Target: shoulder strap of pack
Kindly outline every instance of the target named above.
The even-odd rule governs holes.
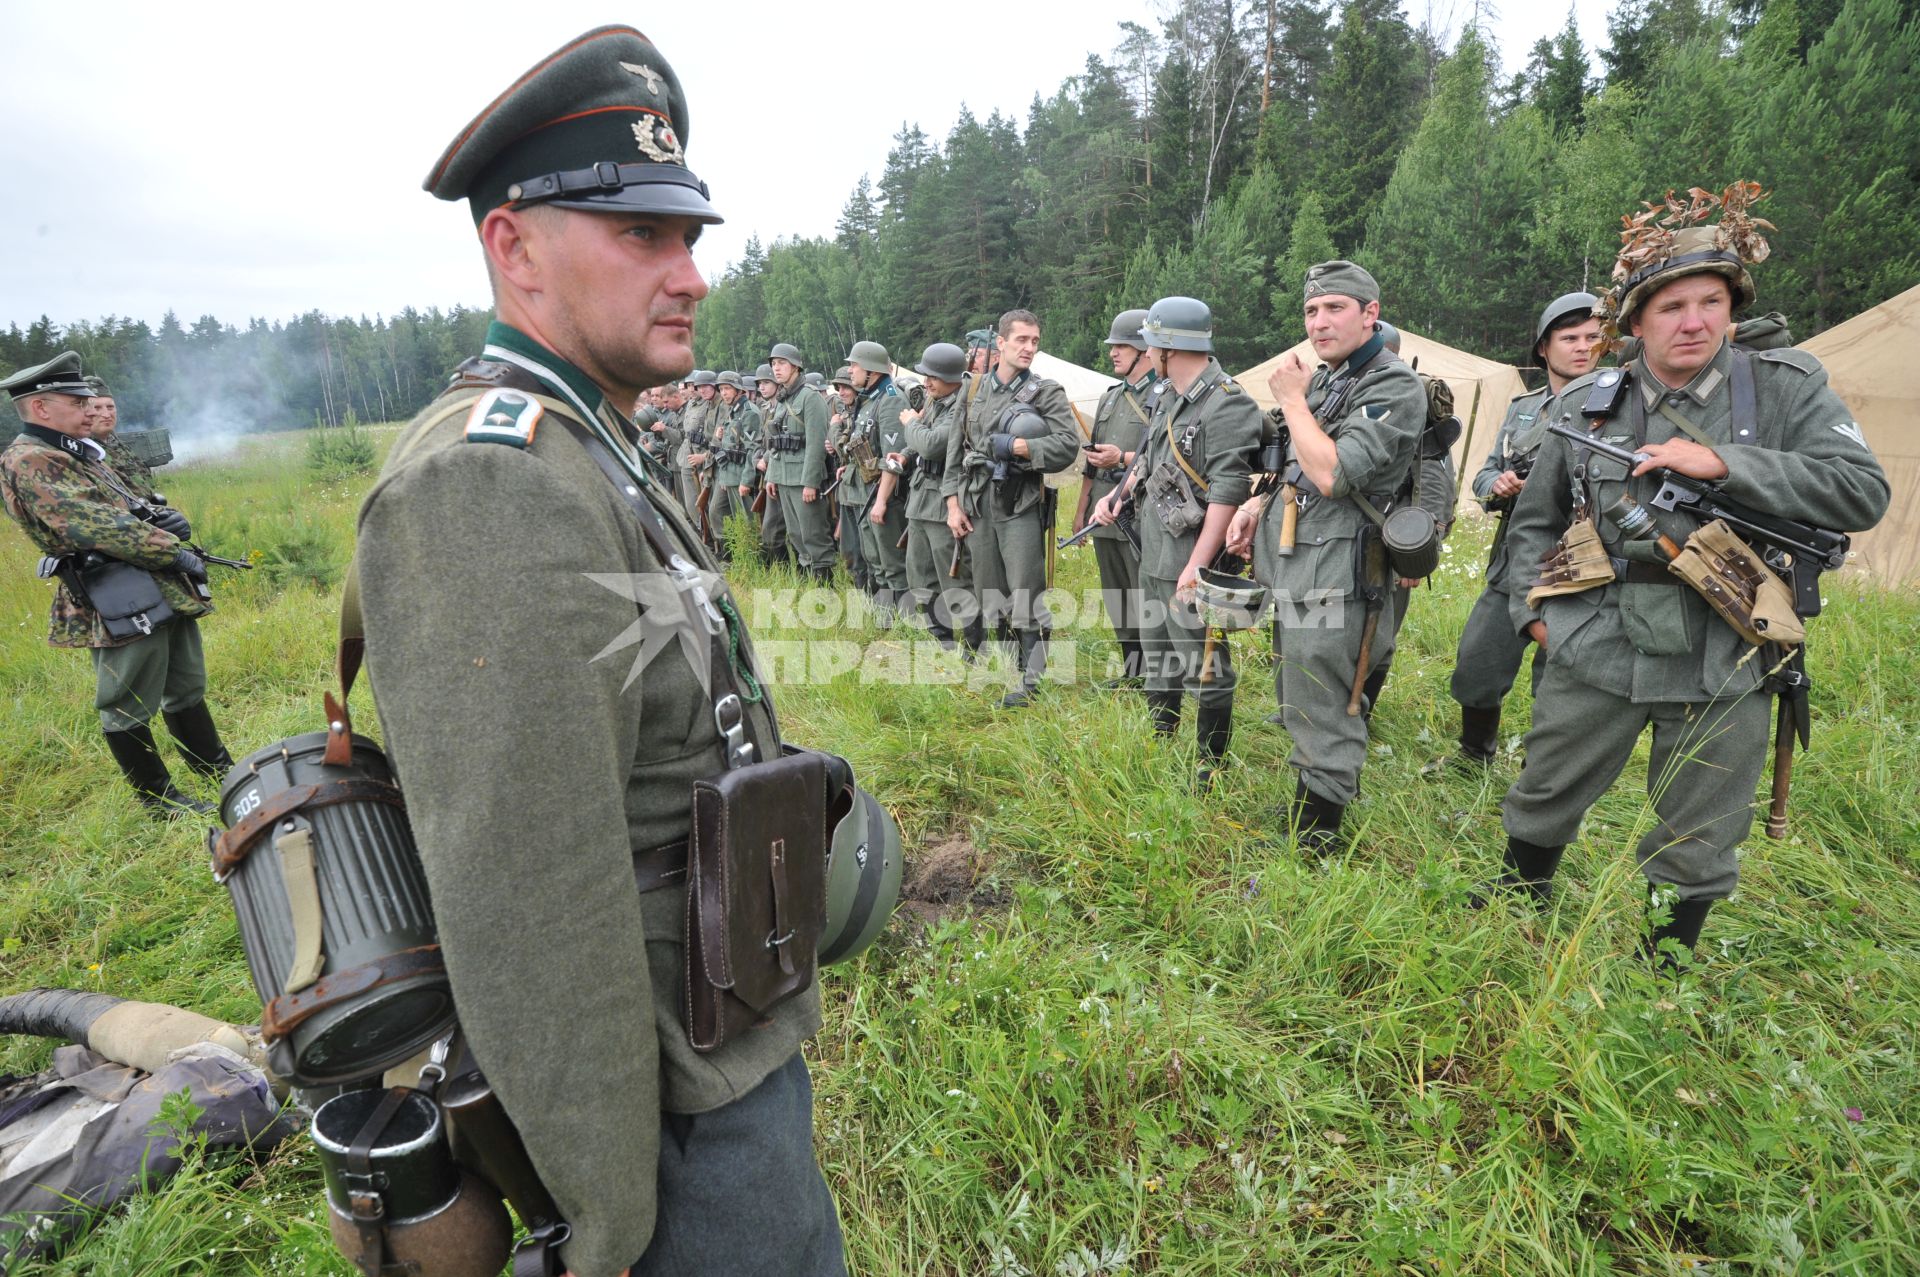
[[[1197,485],[1203,493],[1207,492],[1209,486],[1205,478],[1200,475],[1185,458],[1174,437],[1172,426],[1175,411],[1170,409],[1165,413],[1166,435],[1170,451],[1175,461],[1190,480]]]
[[[1730,386],[1729,384],[1731,423],[1734,441],[1757,442],[1757,402],[1751,354],[1745,349],[1736,346],[1731,348]]]

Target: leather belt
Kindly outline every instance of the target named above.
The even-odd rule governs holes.
[[[634,851],[632,855],[637,889],[642,894],[685,883],[687,869],[689,842],[682,840],[648,849]]]

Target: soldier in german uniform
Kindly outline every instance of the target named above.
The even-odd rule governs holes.
[[[858,454],[842,458],[849,463],[848,476],[865,478],[856,456],[870,457],[874,469],[864,495],[845,499],[863,504],[859,523],[862,552],[873,580],[874,599],[883,623],[890,621],[907,592],[906,549],[907,521],[904,494],[895,499],[903,467],[897,458],[906,448],[900,416],[908,407],[892,376],[890,355],[881,343],[865,341],[855,343],[848,357],[848,371],[854,381],[858,399],[849,442],[858,441]]]
[[[851,475],[855,485],[848,489],[847,449],[852,439],[852,425],[861,396],[852,383],[852,369],[841,364],[828,387],[828,469],[833,470],[833,540],[839,543],[841,558],[856,589],[874,594],[874,578],[866,565],[866,550],[860,537],[860,506],[853,494],[861,491],[858,471]]]
[[[111,468],[105,451],[88,438],[88,405],[94,394],[76,353],[66,353],[0,381],[24,425],[0,455],[0,494],[8,513],[45,556],[41,575],[56,578],[48,640],[51,646],[91,650],[96,676],[96,707],[110,752],[143,806],[158,812],[210,812],[213,808],[176,790],[153,737],[150,720],[160,712],[191,771],[217,780],[233,765],[205,702],[207,675],[197,618],[213,610],[206,589],[206,564],[187,543],[192,529],[179,511],[149,505]],[[157,592],[153,607],[132,616],[124,635],[114,635],[88,592],[107,588],[96,574],[112,560],[143,570]]]
[[[1544,308],[1536,324],[1533,355],[1546,370],[1547,383],[1514,399],[1473,485],[1474,495],[1497,520],[1485,574],[1485,587],[1471,610],[1460,639],[1451,684],[1452,697],[1462,706],[1459,748],[1451,760],[1473,769],[1484,768],[1497,754],[1502,703],[1527,653],[1527,638],[1513,629],[1510,613],[1511,562],[1505,538],[1512,504],[1526,485],[1535,454],[1545,436],[1545,407],[1572,381],[1592,370],[1600,340],[1600,322],[1592,314],[1600,299],[1589,292],[1573,292],[1555,299]],[[1535,657],[1530,678],[1536,690],[1543,664]]]
[[[726,535],[726,525],[729,519],[740,518],[752,522],[751,507],[757,474],[752,465],[760,443],[760,414],[748,399],[746,384],[738,372],[725,371],[717,379],[720,424],[714,442],[713,489],[707,512],[714,543],[724,561],[730,559],[730,547]]]
[[[787,537],[785,516],[778,502],[778,490],[774,480],[776,454],[770,442],[771,417],[778,388],[769,363],[761,363],[754,374],[750,402],[760,415],[760,447],[753,463],[761,481],[761,494],[764,498],[760,528],[761,556],[765,564],[791,563],[792,548]]]
[[[368,670],[428,882],[462,1030],[567,1224],[560,1257],[577,1277],[698,1273],[839,1275],[846,1272],[834,1206],[812,1150],[811,1089],[799,1047],[820,1025],[817,983],[775,1005],[753,1029],[698,1053],[682,1020],[691,786],[729,773],[747,743],[758,760],[782,756],[771,693],[719,568],[680,508],[617,437],[639,389],[689,368],[695,303],[708,291],[689,250],[704,225],[719,221],[684,157],[686,103],[671,67],[639,31],[615,26],[588,32],[533,67],[456,137],[426,181],[437,198],[469,201],[495,286],[495,318],[481,356],[403,432],[360,513],[357,564]],[[589,574],[660,585],[669,609],[701,631],[697,664],[675,643],[638,665],[604,658],[603,645],[635,625],[634,594],[597,585]]]
[[[804,385],[804,360],[796,346],[782,342],[772,348],[768,365],[778,388],[766,422],[765,433],[769,454],[768,475],[781,506],[781,516],[801,572],[822,584],[832,583],[833,543],[824,494],[830,476],[825,449],[829,415],[824,402]]]
[[[1207,630],[1192,598],[1201,570],[1214,564],[1235,514],[1251,494],[1251,473],[1262,439],[1261,411],[1212,357],[1211,310],[1196,298],[1168,297],[1155,302],[1138,329],[1163,380],[1151,421],[1139,445],[1140,461],[1126,485],[1100,500],[1092,517],[1104,526],[1113,523],[1118,503],[1131,491],[1140,509],[1141,575],[1145,599],[1141,632],[1147,697],[1156,733],[1169,737],[1177,730],[1183,693],[1193,698],[1203,787],[1224,760],[1231,738],[1235,675],[1226,644],[1213,645],[1211,670],[1207,668]]]
[[[88,437],[104,451],[108,464],[131,492],[144,501],[152,499],[156,494],[150,466],[117,434],[117,401],[102,379],[96,376],[90,376],[85,379],[94,392],[87,404],[88,424]]]
[[[1152,404],[1159,387],[1140,329],[1148,314],[1143,308],[1121,311],[1112,322],[1107,343],[1112,367],[1121,381],[1105,390],[1095,412],[1091,441],[1085,447],[1080,501],[1072,531],[1078,534],[1084,527],[1094,504],[1115,489],[1133,464],[1152,413]],[[1140,629],[1141,591],[1139,552],[1120,529],[1106,524],[1091,534],[1102,590],[1102,596],[1122,657],[1121,682],[1138,686],[1144,683]]]
[[[1345,809],[1357,795],[1368,742],[1368,721],[1351,693],[1391,654],[1395,630],[1390,571],[1374,522],[1407,483],[1426,415],[1426,396],[1416,373],[1389,351],[1377,327],[1381,294],[1371,274],[1352,262],[1337,259],[1309,269],[1304,285],[1304,324],[1321,366],[1317,369],[1291,354],[1268,382],[1279,406],[1270,414],[1290,439],[1282,488],[1242,509],[1229,533],[1229,546],[1238,554],[1253,552],[1256,577],[1275,594],[1275,685],[1283,723],[1293,741],[1289,762],[1297,777],[1292,805],[1282,812],[1302,848],[1319,853],[1337,846]],[[1287,493],[1292,493],[1296,515],[1284,518]]]
[[[1052,620],[1041,596],[1051,583],[1048,574],[1055,497],[1043,476],[1067,468],[1079,454],[1081,438],[1064,391],[1057,382],[1033,376],[1030,366],[1039,348],[1040,322],[1030,311],[1012,310],[1002,315],[996,327],[998,362],[979,381],[980,388],[961,426],[951,438],[942,491],[947,501],[949,530],[958,538],[968,539],[982,615],[1017,651],[1021,681],[1002,698],[1002,708],[1026,706],[1043,675]]]
[[[914,368],[925,380],[927,399],[921,411],[904,410],[898,418],[905,432],[905,450],[893,458],[907,469],[909,486],[905,502],[908,529],[907,574],[916,609],[925,615],[929,630],[944,647],[961,640],[969,657],[979,649],[984,637],[964,542],[956,540],[947,525],[941,488],[953,433],[961,431],[976,380],[966,369],[966,353],[951,343],[932,343]]]
[[[682,421],[683,440],[675,452],[676,488],[685,509],[691,514],[696,511],[702,471],[708,456],[717,392],[717,375],[711,370],[696,370],[687,378],[688,397]]]
[[[1609,578],[1512,594],[1511,624],[1540,647],[1544,659],[1522,771],[1502,802],[1507,841],[1501,885],[1547,904],[1558,863],[1590,806],[1617,779],[1649,724],[1653,733],[1646,780],[1656,821],[1638,845],[1637,864],[1668,914],[1648,936],[1653,953],[1665,939],[1690,952],[1713,902],[1728,897],[1738,881],[1736,849],[1751,827],[1756,786],[1768,751],[1769,673],[1780,661],[1759,650],[1670,567],[1668,545],[1683,545],[1700,530],[1696,519],[1652,506],[1662,470],[1716,484],[1728,499],[1761,512],[1844,533],[1869,528],[1883,516],[1891,496],[1887,478],[1817,358],[1791,347],[1749,353],[1728,343],[1733,315],[1753,303],[1756,289],[1744,263],[1764,257],[1764,247],[1740,200],[1715,224],[1630,234],[1599,314],[1642,347],[1623,368],[1602,370],[1569,383],[1550,407],[1555,420],[1640,455],[1632,467],[1548,433],[1513,510],[1506,551],[1520,572],[1540,563],[1574,521],[1593,522],[1614,570]],[[1653,536],[1628,535],[1623,492],[1651,516]]]

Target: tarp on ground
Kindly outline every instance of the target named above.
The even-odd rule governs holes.
[[[1834,390],[1847,404],[1891,481],[1893,501],[1879,527],[1854,537],[1854,562],[1888,584],[1905,584],[1920,579],[1920,360],[1920,286],[1915,287],[1800,344],[1801,348],[1817,356],[1826,367]]]
[[[1424,373],[1445,380],[1453,391],[1456,411],[1465,428],[1453,452],[1460,479],[1461,509],[1479,510],[1470,493],[1471,478],[1485,460],[1512,399],[1528,389],[1517,367],[1487,359],[1424,337],[1402,327],[1401,357]],[[1309,342],[1304,342],[1237,375],[1236,379],[1265,410],[1276,406],[1267,382],[1286,354],[1296,352],[1311,366],[1319,362]]]

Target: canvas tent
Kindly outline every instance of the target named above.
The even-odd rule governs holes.
[[[1460,476],[1461,508],[1479,510],[1470,490],[1471,479],[1490,449],[1512,399],[1527,389],[1517,368],[1461,351],[1402,328],[1401,357],[1424,373],[1444,379],[1454,392],[1455,409],[1465,428],[1453,456]],[[1285,354],[1296,352],[1311,365],[1318,363],[1310,343],[1304,342],[1240,374],[1235,378],[1264,409],[1276,406],[1267,382]]]
[[[1084,437],[1090,435],[1099,401],[1106,389],[1117,383],[1117,378],[1074,364],[1043,351],[1036,353],[1031,369],[1033,375],[1060,383],[1078,417],[1077,424]],[[1073,482],[1080,472],[1077,465],[1047,477],[1050,486],[1061,487]]]
[[[1920,369],[1914,354],[1920,347],[1920,289],[1919,285],[1800,344],[1825,364],[1833,389],[1845,401],[1888,476],[1892,489],[1891,506],[1878,528],[1853,537],[1854,562],[1888,584],[1905,584],[1920,578]]]

